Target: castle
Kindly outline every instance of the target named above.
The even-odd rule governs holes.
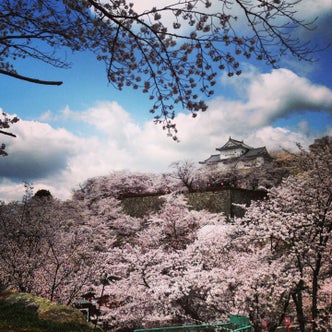
[[[254,148],[249,146],[242,141],[236,140],[230,137],[226,144],[221,147],[216,149],[220,153],[211,155],[208,159],[199,162],[200,164],[208,166],[214,166],[219,168],[223,170],[240,169],[247,169],[261,166],[265,163],[271,161],[272,159],[267,150],[266,147],[262,147]]]

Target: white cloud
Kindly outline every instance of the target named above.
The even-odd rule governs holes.
[[[309,19],[311,18],[311,19],[316,17],[325,15],[327,13],[332,11],[332,4],[331,0],[322,0],[318,1],[314,0],[303,0],[298,3],[298,5],[297,10],[301,13],[302,17]]]
[[[23,185],[17,183],[24,180],[32,181],[36,190],[44,188],[50,190],[55,197],[68,198],[72,189],[91,177],[107,174],[114,170],[149,171],[167,172],[171,163],[180,160],[190,160],[197,162],[206,159],[231,136],[237,139],[243,139],[252,146],[266,145],[270,151],[281,148],[294,149],[297,141],[305,146],[312,142],[315,137],[309,136],[310,122],[301,121],[291,129],[272,126],[275,120],[309,109],[317,112],[322,111],[331,113],[332,107],[331,89],[315,85],[287,70],[282,69],[259,75],[254,69],[255,75],[248,76],[241,83],[240,88],[244,98],[237,100],[229,100],[219,97],[211,101],[207,112],[199,114],[195,120],[189,114],[179,114],[175,119],[179,133],[180,143],[175,142],[166,136],[165,132],[151,121],[147,122],[142,126],[137,125],[129,113],[116,102],[98,102],[92,107],[80,112],[66,108],[55,116],[49,111],[42,119],[57,121],[63,125],[67,124],[69,128],[84,128],[76,135],[66,129],[53,127],[48,124],[35,121],[21,121],[11,128],[17,134],[17,138],[5,138],[9,155],[1,160],[0,169],[2,177],[0,188],[0,198],[19,199],[23,196]],[[322,135],[331,133],[331,125],[326,130]]]
[[[24,188],[23,183],[18,183],[9,180],[5,178],[0,182],[0,200],[2,201],[4,200],[8,202],[11,201],[20,201],[22,198],[24,194]]]
[[[10,156],[3,159],[0,165],[0,175],[23,180],[29,178],[40,177],[46,175],[52,174],[66,165],[68,159],[72,153],[72,143],[76,138],[70,133],[64,129],[53,129],[50,125],[34,121],[20,121],[10,128],[16,134],[17,138],[3,138]]]
[[[168,0],[147,0],[143,1],[137,0],[139,1],[133,1],[134,5],[134,10],[140,13],[146,10],[152,9],[154,7],[160,8],[166,6],[170,4],[170,1]]]
[[[289,151],[296,151],[296,144],[300,142],[303,147],[308,147],[308,145],[312,143],[315,137],[306,135],[306,134],[300,131],[291,131],[287,129],[279,127],[266,126],[260,129],[259,129],[248,136],[247,142],[254,146],[266,146],[269,151],[276,151],[281,149],[285,149]]]
[[[284,69],[279,69],[267,74],[262,74],[253,81],[248,90],[248,108],[255,110],[250,122],[253,125],[258,126],[270,123],[279,118],[291,115],[291,114],[306,111],[324,111],[332,114],[332,91],[326,87],[312,84],[306,79],[298,76],[290,70]]]

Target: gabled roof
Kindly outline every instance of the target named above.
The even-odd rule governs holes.
[[[216,154],[212,155],[207,159],[198,163],[203,164],[216,164],[221,162],[225,164],[230,164],[241,160],[243,161],[257,158],[262,157],[266,160],[271,161],[272,159],[267,150],[266,147],[262,147],[254,148],[249,146],[242,141],[236,140],[230,137],[227,143],[220,148],[215,149],[221,152],[226,150],[239,149],[243,149],[241,156],[235,157],[225,158],[221,159],[220,154]]]
[[[268,154],[266,147],[261,147],[257,148],[253,148],[251,149],[241,157],[250,158],[255,158],[259,156],[265,155],[269,155]]]
[[[220,155],[218,154],[214,155],[212,155],[207,159],[203,161],[199,162],[199,163],[203,164],[208,163],[216,163],[220,161]]]
[[[218,151],[220,151],[234,149],[243,148],[247,150],[253,149],[253,148],[249,146],[242,141],[236,140],[229,137],[229,139],[222,147],[218,148],[215,149]]]

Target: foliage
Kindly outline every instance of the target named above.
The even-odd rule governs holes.
[[[15,293],[7,291],[0,293],[0,330],[6,329],[8,332],[12,331],[41,332],[56,332],[60,331],[83,332],[102,331],[97,327],[95,331],[93,326],[84,321],[84,317],[79,311],[68,306],[60,305],[50,301],[24,293]]]
[[[310,59],[310,50],[307,44],[299,40],[298,28],[310,28],[311,24],[302,20],[296,14],[297,7],[301,1],[267,1],[237,0],[232,2],[223,0],[212,2],[208,0],[186,0],[138,11],[133,3],[123,0],[91,0],[81,1],[55,0],[49,1],[35,0],[31,1],[23,0],[18,1],[2,0],[0,7],[0,25],[2,33],[0,40],[0,73],[36,83],[58,85],[62,82],[41,80],[19,73],[15,61],[19,59],[31,58],[61,68],[69,66],[60,48],[68,48],[74,51],[91,50],[96,54],[98,60],[105,62],[108,79],[118,90],[128,86],[148,94],[153,105],[150,112],[155,115],[155,122],[162,122],[165,129],[176,139],[176,129],[173,121],[179,104],[195,116],[198,111],[205,111],[207,107],[204,98],[212,95],[218,71],[225,70],[229,76],[241,75],[240,62],[250,58],[264,60],[273,67],[287,52],[299,59]]]
[[[10,128],[11,125],[19,121],[19,120],[16,116],[12,117],[9,117],[6,113],[2,112],[0,120],[0,134],[7,135],[7,136],[16,137],[14,134],[7,131],[2,130]],[[7,156],[7,152],[5,150],[6,147],[5,144],[1,144],[0,149],[0,156]]]
[[[168,298],[167,302],[163,297],[163,292],[169,293],[173,278],[172,274],[178,269],[177,264],[181,264],[181,258],[186,248],[196,240],[198,229],[207,223],[218,222],[222,217],[202,211],[190,211],[182,196],[170,194],[167,198],[160,212],[151,215],[121,248],[114,249],[109,251],[108,261],[105,272],[106,280],[113,280],[105,285],[96,285],[94,289],[97,296],[102,293],[107,296],[107,300],[103,307],[104,318],[114,329],[139,327],[145,324],[149,326],[158,323],[176,319],[168,310],[177,310],[178,306],[175,302],[173,307]]]
[[[221,219],[213,221],[213,216],[202,210],[199,215],[200,225],[188,233],[182,231],[190,228],[188,223],[183,230],[180,226],[188,212],[177,213],[178,197],[170,196],[171,204],[165,206],[165,210],[154,216],[138,229],[135,237],[117,252],[115,261],[110,265],[110,271],[117,271],[116,278],[106,288],[109,298],[110,304],[105,306],[105,319],[111,322],[113,328],[121,326],[125,327],[146,326],[191,320],[195,322],[211,322],[225,319],[230,312],[249,313],[256,327],[260,327],[263,319],[268,320],[271,331],[281,324],[285,315],[294,315],[303,330],[306,314],[314,316],[313,327],[319,330],[329,329],[326,315],[330,310],[327,300],[331,291],[328,286],[331,279],[330,262],[331,239],[330,234],[330,178],[331,173],[329,147],[322,143],[320,148],[301,154],[302,162],[298,161],[304,171],[288,178],[278,187],[270,189],[269,200],[252,205],[244,218],[231,225]],[[178,243],[178,236],[183,238]]]
[[[252,246],[266,247],[266,258],[274,265],[277,261],[282,269],[282,273],[289,281],[279,285],[280,277],[279,273],[274,286],[274,297],[284,298],[284,303],[279,314],[282,318],[289,306],[289,301],[293,301],[294,311],[302,332],[310,315],[313,331],[328,331],[329,327],[328,314],[330,309],[328,299],[331,295],[331,289],[321,287],[331,281],[332,215],[332,184],[331,180],[332,166],[331,162],[332,142],[330,136],[315,141],[308,152],[302,151],[299,162],[304,171],[296,176],[291,176],[284,181],[281,186],[270,190],[268,201],[254,204],[249,208],[244,220],[238,222],[247,232],[245,241]],[[260,310],[264,310],[265,304],[264,299],[260,305]],[[264,315],[276,316],[265,311]],[[254,295],[261,298],[261,293],[253,294]]]
[[[195,167],[193,163],[189,161],[180,161],[172,163],[173,171],[172,176],[182,182],[184,190],[191,192],[200,191],[218,190],[228,188],[239,188],[251,190],[264,189],[268,189],[279,185],[283,179],[293,172],[293,168],[298,158],[294,155],[292,161],[285,161],[279,158],[276,158],[270,162],[266,162],[262,165],[258,167],[253,167],[249,169],[238,169],[234,166],[233,168],[225,170],[221,169],[217,166],[213,165],[205,165],[199,168]]]
[[[261,167],[254,168],[249,171],[241,173],[236,174],[236,180],[239,186],[243,188],[250,189],[262,189],[260,188],[269,189],[279,186],[283,179],[287,178],[292,172],[292,164],[290,161],[289,163],[279,159],[278,157],[271,162],[265,162]]]
[[[88,198],[90,201],[108,197],[113,197],[116,199],[120,199],[124,197],[138,196],[144,194],[166,194],[172,191],[175,191],[181,188],[179,181],[174,180],[173,178],[165,174],[159,175],[161,174],[119,171],[115,171],[108,175],[89,179],[81,185],[80,189],[75,191],[73,195],[75,199],[82,200]]]
[[[164,203],[159,210],[141,218],[133,218],[123,213],[118,197],[137,194],[149,188],[150,192],[156,192],[165,187],[165,178],[149,175],[117,172],[108,176],[91,179],[67,202],[59,202],[50,195],[33,195],[28,191],[24,203],[2,204],[0,210],[2,240],[0,254],[1,264],[0,279],[4,284],[49,297],[56,292],[60,302],[69,302],[88,294],[97,309],[94,319],[105,323],[113,331],[133,328],[188,323],[212,323],[226,320],[231,313],[249,315],[256,329],[261,329],[263,320],[269,321],[269,331],[274,331],[287,314],[293,317],[302,332],[309,323],[314,332],[330,330],[331,297],[332,203],[332,141],[330,137],[324,137],[313,142],[308,152],[302,149],[291,164],[292,173],[277,186],[268,189],[268,199],[250,204],[244,217],[226,221],[223,215],[193,210],[178,190],[164,196]]]
[[[173,176],[177,179],[181,181],[183,185],[189,192],[197,189],[197,172],[198,172],[195,166],[194,162],[186,160],[182,161],[178,161],[171,164],[170,166],[174,169]]]
[[[2,203],[0,207],[0,226],[1,242],[0,259],[2,268],[0,274],[0,278],[4,284],[22,291],[40,295],[49,299],[56,299],[64,303],[71,303],[79,294],[87,281],[92,278],[93,267],[97,260],[97,254],[88,250],[91,239],[91,232],[84,225],[82,218],[77,209],[69,204],[59,202],[50,198],[31,198],[32,195],[28,192],[23,203],[13,202],[7,205]]]

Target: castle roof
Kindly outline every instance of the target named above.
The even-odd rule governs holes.
[[[221,151],[228,150],[232,149],[243,148],[247,150],[253,149],[253,148],[249,146],[242,141],[236,140],[229,137],[229,139],[222,147],[218,148],[216,148],[216,150]]]
[[[226,144],[219,148],[216,148],[216,150],[221,152],[234,149],[239,149],[244,150],[241,156],[235,157],[225,158],[221,159],[219,154],[214,154],[210,156],[210,157],[203,161],[199,162],[201,164],[215,164],[221,162],[227,164],[234,162],[238,160],[251,160],[262,156],[266,160],[272,160],[272,159],[267,150],[266,147],[262,147],[254,148],[246,144],[242,141],[236,140],[230,137]]]
[[[218,154],[214,154],[216,155],[211,155],[209,158],[204,161],[198,163],[216,163],[220,161],[221,159],[220,160],[220,155]]]
[[[257,148],[253,148],[248,151],[248,152],[243,155],[243,157],[248,158],[255,158],[259,156],[269,155],[267,151],[266,147],[261,147]]]

